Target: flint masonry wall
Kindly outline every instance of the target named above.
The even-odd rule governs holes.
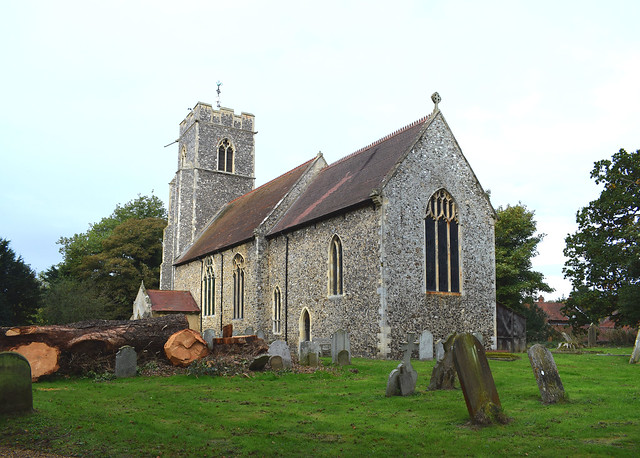
[[[405,340],[408,331],[430,330],[436,339],[444,337],[451,332],[477,331],[482,333],[486,345],[495,347],[495,275],[494,212],[442,116],[438,114],[428,128],[427,134],[418,142],[383,190],[384,200],[382,214],[382,287],[380,291],[380,319],[379,327],[383,344],[379,353],[395,358],[399,356],[399,341]],[[457,202],[460,229],[462,293],[426,293],[424,221],[428,201],[433,193],[444,187]]]

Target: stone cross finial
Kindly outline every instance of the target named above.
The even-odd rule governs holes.
[[[404,353],[402,361],[405,366],[407,367],[411,366],[411,356],[413,351],[416,347],[416,333],[409,332],[407,335],[407,342],[402,343],[400,348]]]
[[[441,100],[441,98],[438,92],[434,92],[431,97],[432,100],[435,105],[434,108],[434,112],[438,111],[438,105]]]

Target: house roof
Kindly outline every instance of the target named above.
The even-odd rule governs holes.
[[[548,321],[553,322],[560,322],[569,323],[569,318],[560,310],[566,305],[563,303],[553,302],[549,302],[537,301],[536,305],[542,309],[548,317]]]
[[[425,124],[431,117],[427,116],[322,169],[317,176],[270,232],[269,235],[280,233],[362,204],[371,200],[371,195],[374,190],[378,189],[397,163],[416,142]]]
[[[151,302],[151,307],[152,311],[159,312],[200,312],[200,309],[189,291],[157,290],[147,290],[147,294]]]
[[[174,264],[178,265],[188,262],[213,252],[248,241],[254,237],[254,232],[300,178],[314,160],[312,159],[267,183],[226,204],[199,236],[194,243]]]

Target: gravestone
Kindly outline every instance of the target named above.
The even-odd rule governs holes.
[[[255,335],[254,328],[250,326],[245,329],[244,335]]]
[[[287,343],[281,340],[275,340],[269,347],[268,354],[272,356],[280,356],[282,360],[283,367],[287,369],[292,369],[292,362],[291,353]]]
[[[210,350],[214,349],[213,348],[213,339],[217,338],[216,337],[216,333],[215,330],[211,329],[206,329],[203,333],[203,337],[206,342],[209,349]]]
[[[332,363],[338,364],[338,356],[341,351],[346,350],[348,354],[348,363],[346,364],[351,364],[350,341],[349,333],[341,329],[332,334],[331,351]]]
[[[640,360],[640,330],[639,328],[635,343],[635,346],[631,356],[630,359],[629,363],[632,364],[638,363]]]
[[[269,354],[263,354],[255,357],[251,364],[249,365],[249,369],[253,371],[263,371],[266,366],[270,359],[270,358]]]
[[[479,332],[474,332],[473,335],[479,341],[481,345],[484,345],[482,334]]]
[[[423,361],[432,360],[434,356],[433,335],[430,331],[426,330],[421,333],[419,344],[419,360]]]
[[[284,369],[284,363],[283,358],[279,355],[271,355],[269,359],[269,364],[272,370],[274,370],[278,371]]]
[[[596,325],[595,327],[593,323],[591,323],[588,329],[588,347],[595,347],[597,344],[597,330]]]
[[[390,373],[387,384],[386,396],[392,396],[397,395],[406,396],[414,393],[417,380],[417,373],[411,364],[411,356],[416,347],[415,338],[415,333],[408,333],[407,342],[403,343],[401,347],[404,353],[402,362]]]
[[[117,378],[133,377],[137,375],[137,355],[133,346],[125,345],[119,349],[116,355],[115,370],[115,374]]]
[[[233,335],[233,326],[232,324],[228,324],[228,325],[223,326],[222,337],[225,338],[232,337]]]
[[[445,355],[444,343],[442,339],[440,339],[436,341],[435,346],[435,357],[437,362],[442,361]]]
[[[320,346],[317,342],[309,341],[304,341],[300,343],[300,356],[299,360],[301,365],[314,367],[318,366],[320,354],[321,351]]]
[[[440,348],[442,356],[433,369],[428,390],[450,390],[456,388],[457,374],[453,359],[453,343],[457,334],[452,332],[444,342],[439,339],[436,349]]]
[[[350,365],[351,364],[349,351],[345,350],[343,350],[338,353],[337,362],[337,364],[340,366]]]
[[[256,336],[260,339],[264,340],[265,338],[265,334],[263,330],[261,329],[260,329],[256,332]]]
[[[485,425],[496,423],[504,424],[508,422],[508,418],[504,415],[483,345],[471,333],[464,333],[456,336],[453,345],[453,356],[454,362],[469,414],[474,424]]]
[[[14,352],[0,352],[0,413],[21,413],[33,411],[31,368],[27,359],[18,353]]]
[[[542,398],[543,404],[550,404],[565,400],[567,398],[560,378],[557,369],[554,359],[550,351],[545,347],[539,344],[534,344],[528,351],[528,355],[538,386]]]

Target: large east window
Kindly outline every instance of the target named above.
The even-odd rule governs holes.
[[[425,219],[425,244],[426,292],[460,292],[459,230],[459,226],[456,203],[451,195],[445,189],[440,189],[430,198],[427,208]]]

